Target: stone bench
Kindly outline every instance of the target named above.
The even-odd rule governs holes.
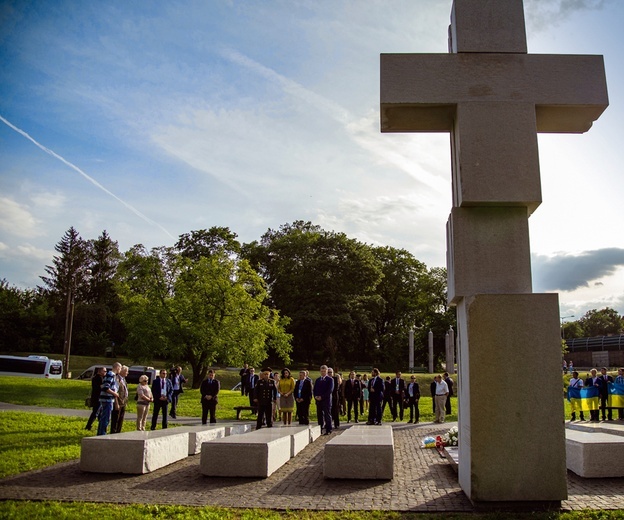
[[[194,455],[199,454],[203,443],[211,441],[218,438],[222,438],[234,435],[248,433],[251,429],[251,423],[231,424],[223,424],[217,423],[208,425],[185,426],[174,429],[188,432],[189,436],[188,451],[188,455]]]
[[[125,432],[117,434],[82,438],[81,446],[80,469],[87,472],[141,474],[148,473],[188,457],[189,451],[189,432],[180,427],[162,430]]]
[[[388,425],[380,426],[354,426],[328,441],[324,448],[324,478],[343,479],[392,479],[394,471],[394,447],[392,427]]]
[[[203,444],[201,449],[200,472],[207,476],[232,477],[268,477],[309,444],[312,440],[320,435],[320,426],[283,426],[282,427],[264,428],[246,434],[220,438]]]
[[[591,478],[618,477],[624,477],[624,436],[611,433],[607,433],[603,430],[588,431],[579,429],[566,428],[566,459],[567,469],[582,477]]]

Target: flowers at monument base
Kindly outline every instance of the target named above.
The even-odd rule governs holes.
[[[442,437],[442,441],[444,446],[458,446],[458,427],[454,426],[444,435]]]

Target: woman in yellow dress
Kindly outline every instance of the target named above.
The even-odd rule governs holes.
[[[280,408],[284,425],[290,425],[292,420],[292,415],[295,406],[295,402],[293,393],[295,388],[295,380],[291,376],[290,370],[288,368],[284,368],[281,372],[281,377],[278,383],[278,390],[280,394]]]

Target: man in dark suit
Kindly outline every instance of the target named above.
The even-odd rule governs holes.
[[[450,377],[448,372],[445,372],[443,375],[444,380],[447,384],[449,392],[445,406],[445,411],[446,415],[450,415],[452,413],[451,402],[451,398],[454,394],[453,390],[454,386],[454,380]]]
[[[333,422],[333,428],[338,429],[340,425],[340,391],[342,383],[342,379],[340,375],[334,373],[333,369],[330,366],[328,369],[328,376],[332,378],[334,382],[334,385],[332,395],[332,399],[331,414]]]
[[[585,381],[584,387],[587,388],[593,386],[598,388],[599,394],[601,394],[602,382],[601,378],[598,377],[596,369],[591,369],[591,375]],[[599,412],[600,414],[599,408],[595,410],[590,410],[590,422],[599,422]]]
[[[607,408],[608,400],[609,384],[614,382],[613,377],[607,374],[607,368],[602,366],[600,379],[602,380],[602,384],[600,392],[600,408],[602,416],[603,421],[607,420],[612,421],[612,407]]]
[[[249,372],[249,368],[247,363],[244,363],[244,364],[243,368],[239,371],[241,387],[240,388],[241,392],[241,396],[246,395],[247,395],[247,393],[246,389],[248,380]]]
[[[277,388],[274,380],[268,376],[272,373],[271,368],[267,367],[262,369],[261,376],[253,390],[252,401],[258,410],[256,429],[259,430],[265,422],[268,428],[272,427],[273,407],[277,397]]]
[[[254,402],[255,396],[255,389],[259,381],[259,376],[255,374],[255,370],[252,366],[248,370],[248,372],[245,389],[246,394],[249,396],[249,401],[251,408],[258,404]]]
[[[383,378],[379,375],[379,371],[377,368],[373,368],[368,388],[369,392],[369,415],[367,424],[373,425],[376,424],[381,424],[382,420],[382,404],[384,397],[384,390],[385,386]]]
[[[406,393],[406,399],[410,414],[410,418],[408,423],[413,423],[417,424],[419,421],[419,406],[420,392],[419,385],[414,374],[410,378],[410,382],[407,386]]]
[[[347,405],[347,423],[350,423],[351,418],[352,407],[354,411],[354,419],[356,424],[358,421],[359,402],[362,395],[362,390],[361,381],[357,379],[354,371],[350,371],[349,377],[344,383],[343,392]]]
[[[155,430],[157,424],[159,412],[162,410],[162,428],[166,429],[168,425],[167,421],[168,413],[167,415],[168,406],[172,399],[173,389],[171,381],[167,376],[167,371],[162,369],[152,384],[152,390],[154,407],[151,428],[151,430]]]
[[[307,375],[305,370],[301,370],[299,373],[299,378],[295,384],[294,394],[298,419],[300,425],[309,425],[309,409],[312,396],[312,384]]]
[[[398,418],[403,422],[404,412],[405,386],[405,381],[402,379],[400,371],[396,371],[395,378],[391,380],[391,396],[392,400],[391,407],[393,422]]]
[[[313,394],[316,402],[317,410],[318,423],[322,429],[325,428],[325,435],[329,435],[332,431],[332,418],[331,413],[332,399],[332,395],[334,387],[334,379],[328,375],[328,368],[325,364],[320,367],[320,376],[315,382],[313,390]]]
[[[382,403],[382,408],[381,415],[383,416],[386,406],[391,410],[392,396],[392,385],[390,376],[386,376],[384,383],[384,395]]]
[[[218,401],[218,395],[220,388],[220,382],[215,379],[214,370],[210,369],[208,372],[207,377],[202,383],[200,389],[202,409],[202,423],[203,425],[207,424],[208,413],[210,413],[210,423],[216,423],[216,408]]]

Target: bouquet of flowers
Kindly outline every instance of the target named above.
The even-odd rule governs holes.
[[[458,446],[458,427],[454,426],[444,435],[442,436],[442,440],[445,446]]]

